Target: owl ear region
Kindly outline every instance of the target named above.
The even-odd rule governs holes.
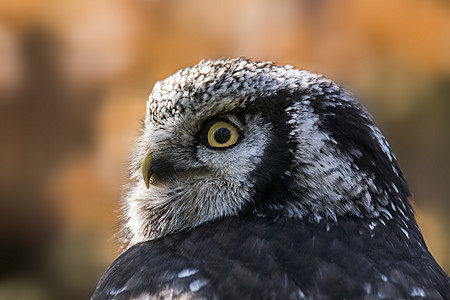
[[[150,179],[152,174],[151,171],[151,166],[153,159],[153,152],[150,150],[143,162],[142,169],[143,178],[147,189],[149,188]]]

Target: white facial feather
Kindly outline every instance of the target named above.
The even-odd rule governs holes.
[[[311,109],[307,100],[291,107],[289,113],[294,116],[289,121],[294,129],[290,134],[298,140],[298,147],[296,151],[296,160],[299,165],[304,165],[301,172],[297,173],[295,184],[303,186],[307,194],[304,198],[306,203],[302,203],[295,208],[295,214],[304,215],[310,212],[301,208],[306,204],[314,212],[313,219],[320,220],[323,216],[334,220],[339,215],[352,211],[353,214],[362,214],[347,200],[361,196],[366,212],[373,212],[373,216],[378,216],[377,211],[374,211],[371,196],[377,189],[370,174],[359,172],[351,157],[339,151],[339,147],[332,147],[338,143],[328,134],[320,130],[318,116]]]
[[[181,228],[188,228],[224,216],[235,215],[244,204],[249,201],[250,193],[253,184],[247,176],[251,171],[255,170],[261,161],[269,138],[271,126],[257,116],[247,116],[245,121],[247,125],[242,128],[244,139],[234,147],[224,150],[218,150],[196,143],[193,131],[198,130],[198,123],[205,118],[191,115],[191,119],[181,118],[175,123],[173,119],[163,124],[153,125],[146,127],[152,134],[148,135],[144,134],[144,140],[140,139],[138,146],[147,152],[153,149],[155,156],[162,155],[169,158],[179,166],[189,169],[201,167],[201,171],[186,171],[182,176],[174,177],[172,181],[167,183],[151,185],[147,190],[142,177],[137,170],[133,177],[136,181],[126,199],[126,225],[131,234],[131,245],[139,242],[175,231]],[[140,155],[138,160],[143,161],[145,155]]]

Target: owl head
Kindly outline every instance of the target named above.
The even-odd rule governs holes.
[[[260,62],[235,58],[230,59],[203,61],[196,65],[179,71],[162,81],[156,83],[148,101],[142,134],[137,141],[131,160],[130,184],[124,200],[125,226],[132,244],[196,226],[208,221],[229,216],[249,216],[298,218],[310,222],[319,222],[323,219],[334,220],[347,217],[391,219],[397,216],[411,218],[412,211],[408,203],[409,189],[390,147],[370,116],[351,94],[330,80],[318,75],[269,62]]]

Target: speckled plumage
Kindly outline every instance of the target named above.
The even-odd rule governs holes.
[[[125,200],[125,230],[132,246],[113,263],[100,282],[92,299],[167,298],[190,298],[227,299],[239,297],[256,299],[375,298],[450,297],[448,276],[442,271],[428,252],[408,201],[409,191],[406,181],[388,144],[368,113],[349,93],[331,81],[321,76],[268,62],[254,62],[240,58],[202,62],[180,71],[156,84],[148,100],[144,127],[132,157],[130,182]],[[201,136],[207,123],[219,119],[232,123],[240,133],[239,142],[225,150],[209,146]],[[141,171],[144,162],[151,153],[150,185],[147,190]]]

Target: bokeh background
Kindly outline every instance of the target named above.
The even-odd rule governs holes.
[[[113,235],[117,231],[121,186],[125,182],[127,157],[145,112],[145,101],[154,83],[179,69],[197,63],[200,59],[239,56],[279,62],[326,75],[354,92],[369,109],[390,142],[409,181],[418,220],[430,250],[444,269],[450,272],[450,196],[450,2],[443,0],[281,0],[64,0],[0,0],[0,299],[88,299],[102,273],[120,251],[120,244]]]

